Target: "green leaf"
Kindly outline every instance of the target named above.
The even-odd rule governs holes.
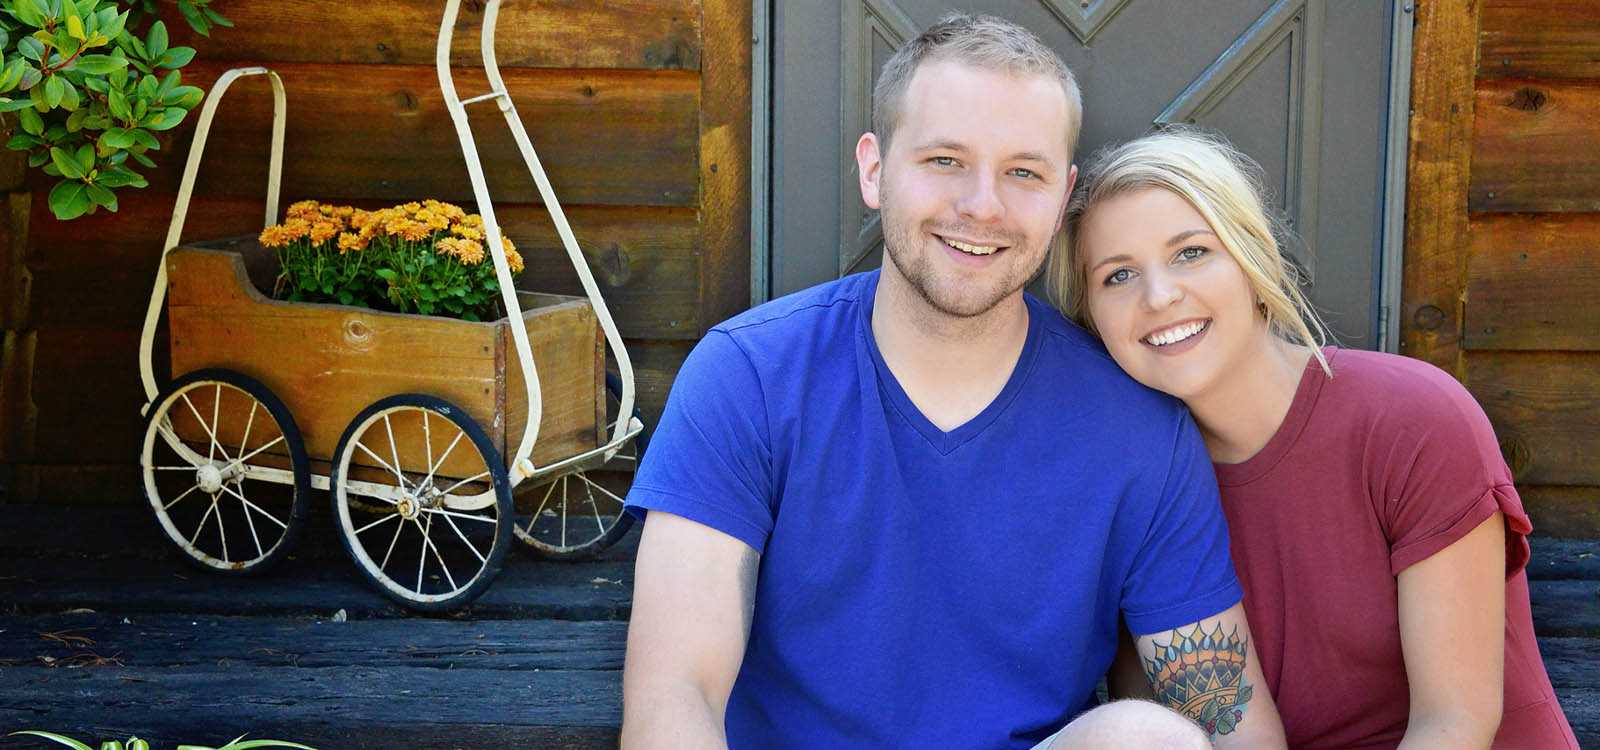
[[[147,187],[148,183],[142,176],[128,168],[120,166],[114,166],[102,172],[98,179],[98,183],[110,188],[129,187],[141,188]]]
[[[102,23],[102,27],[100,33],[112,39],[116,39],[123,32],[130,13],[125,11],[115,17],[110,23]],[[109,9],[115,12],[115,6],[111,6]]]
[[[25,68],[29,67],[22,58],[15,58],[0,71],[0,92],[7,92],[16,88],[22,81]]]
[[[36,146],[42,145],[43,141],[34,136],[23,133],[18,133],[10,138],[6,144],[6,148],[17,151],[25,151]]]
[[[160,58],[168,50],[168,34],[164,22],[158,20],[153,24],[146,37],[145,44],[146,57],[152,60]]]
[[[96,205],[101,206],[114,213],[118,210],[117,200],[115,194],[108,188],[98,184],[89,184],[87,187],[87,192],[90,198]]]
[[[153,134],[143,129],[136,128],[126,131],[134,138],[135,144],[143,147],[148,150],[160,150],[160,144]]]
[[[202,101],[204,94],[203,89],[195,86],[178,86],[170,91],[162,98],[162,102],[168,106],[178,106],[186,109],[191,109]]]
[[[234,24],[228,19],[207,5],[202,11],[214,25],[226,28],[233,28]]]
[[[100,750],[125,750],[125,747],[122,742],[114,740],[108,740],[101,743]]]
[[[17,41],[17,45],[18,53],[28,59],[38,62],[42,62],[45,54],[45,48],[44,44],[34,37],[29,36],[21,38]]]
[[[53,165],[66,177],[74,179],[80,179],[85,176],[86,170],[81,169],[76,159],[62,148],[56,147],[50,149]]]
[[[21,89],[30,89],[36,86],[43,76],[41,72],[32,65],[24,62],[23,73],[22,79],[17,86]]]
[[[18,110],[18,117],[21,125],[24,131],[30,134],[37,135],[42,135],[44,131],[44,126],[42,118],[36,110],[30,106],[25,108]]]
[[[14,9],[15,14],[20,21],[30,26],[39,27],[43,25],[43,18],[45,11],[43,4],[40,0],[17,0]]]
[[[386,268],[374,269],[374,274],[379,277],[391,282],[395,281],[398,277],[398,274],[395,270]]]
[[[49,161],[50,157],[48,152],[41,150],[30,154],[28,158],[28,166],[36,168],[43,166]]]
[[[47,100],[48,90],[48,85],[37,85],[29,89],[29,96],[36,110],[42,113],[48,111],[50,107]]]
[[[74,39],[82,41],[87,39],[83,22],[81,18],[74,11],[66,16],[66,25],[67,33]]]
[[[108,97],[108,107],[113,116],[122,120],[127,120],[132,118],[132,112],[128,104],[126,96],[122,89],[113,87],[109,90]]]
[[[97,54],[80,56],[71,68],[89,75],[108,75],[116,70],[126,68],[127,62],[125,58],[118,58],[111,55]]]
[[[88,109],[77,109],[72,111],[65,123],[66,128],[68,132],[75,133],[80,131],[85,127],[84,123],[88,118],[91,113]]]
[[[155,162],[147,156],[142,153],[136,152],[129,152],[134,160],[140,164],[148,168],[154,168],[157,166]]]
[[[140,123],[142,127],[157,131],[162,131],[170,129],[180,124],[186,115],[186,111],[177,107],[169,107],[154,113]]]
[[[64,94],[64,86],[63,79],[55,74],[46,79],[44,86],[44,100],[47,108],[54,108],[61,104]]]
[[[96,158],[92,144],[84,143],[78,147],[74,157],[83,174],[87,176],[95,170]]]
[[[180,1],[178,5],[180,12],[192,29],[203,36],[209,37],[209,31],[210,25],[204,15],[191,3]]]
[[[81,103],[81,96],[77,88],[66,77],[59,77],[62,83],[63,89],[63,94],[60,106],[71,113],[77,111]]]
[[[192,60],[196,53],[195,48],[182,46],[169,49],[156,62],[157,67],[169,69],[181,68]]]
[[[113,127],[106,130],[99,138],[99,143],[104,147],[111,148],[124,149],[133,146],[135,142],[134,138],[126,129]]]
[[[159,87],[159,80],[153,75],[147,74],[142,76],[136,88],[136,92],[139,97],[146,99],[152,99],[156,98]]]
[[[10,733],[11,736],[20,735],[24,735],[35,736],[51,740],[75,749],[73,750],[93,750],[88,745],[68,737],[56,734],[34,730],[24,730]],[[21,6],[26,4],[29,0],[23,0],[17,5]]]
[[[32,109],[32,101],[26,98],[18,99],[13,99],[6,97],[0,97],[0,112],[12,112],[25,109]]]

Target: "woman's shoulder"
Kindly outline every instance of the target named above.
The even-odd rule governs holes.
[[[1455,421],[1465,419],[1475,422],[1485,419],[1481,408],[1464,386],[1447,373],[1432,364],[1408,357],[1380,352],[1329,347],[1324,350],[1333,371],[1333,378],[1325,385],[1325,395],[1332,395],[1342,409],[1353,409],[1390,422],[1411,423],[1436,420]]]

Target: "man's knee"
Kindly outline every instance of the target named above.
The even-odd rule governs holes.
[[[1112,750],[1119,748],[1158,750],[1209,750],[1212,746],[1207,736],[1195,723],[1178,713],[1153,702],[1134,700],[1123,700],[1100,706],[1079,716],[1065,727],[1051,746],[1051,750],[1074,750],[1094,748]]]

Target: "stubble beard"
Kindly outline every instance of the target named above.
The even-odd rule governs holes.
[[[920,227],[899,219],[886,184],[881,187],[881,220],[884,231],[886,260],[928,306],[942,315],[964,319],[981,317],[1023,288],[1042,269],[1045,253],[1037,253],[1038,261],[1026,269],[1011,266],[1009,275],[997,278],[986,288],[978,288],[958,278],[938,279],[932,258],[915,250],[927,237]],[[1012,237],[1005,237],[1009,245],[1005,253],[1028,253],[1030,249],[1023,246]],[[949,234],[968,234],[960,225],[946,228]]]

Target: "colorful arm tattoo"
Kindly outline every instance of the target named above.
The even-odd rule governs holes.
[[[1213,737],[1232,733],[1241,720],[1254,690],[1244,679],[1248,638],[1240,639],[1236,625],[1233,632],[1225,635],[1219,622],[1211,632],[1205,632],[1198,623],[1188,635],[1175,629],[1166,644],[1155,642],[1156,651],[1153,658],[1143,659],[1144,669],[1159,702],[1194,720]]]

